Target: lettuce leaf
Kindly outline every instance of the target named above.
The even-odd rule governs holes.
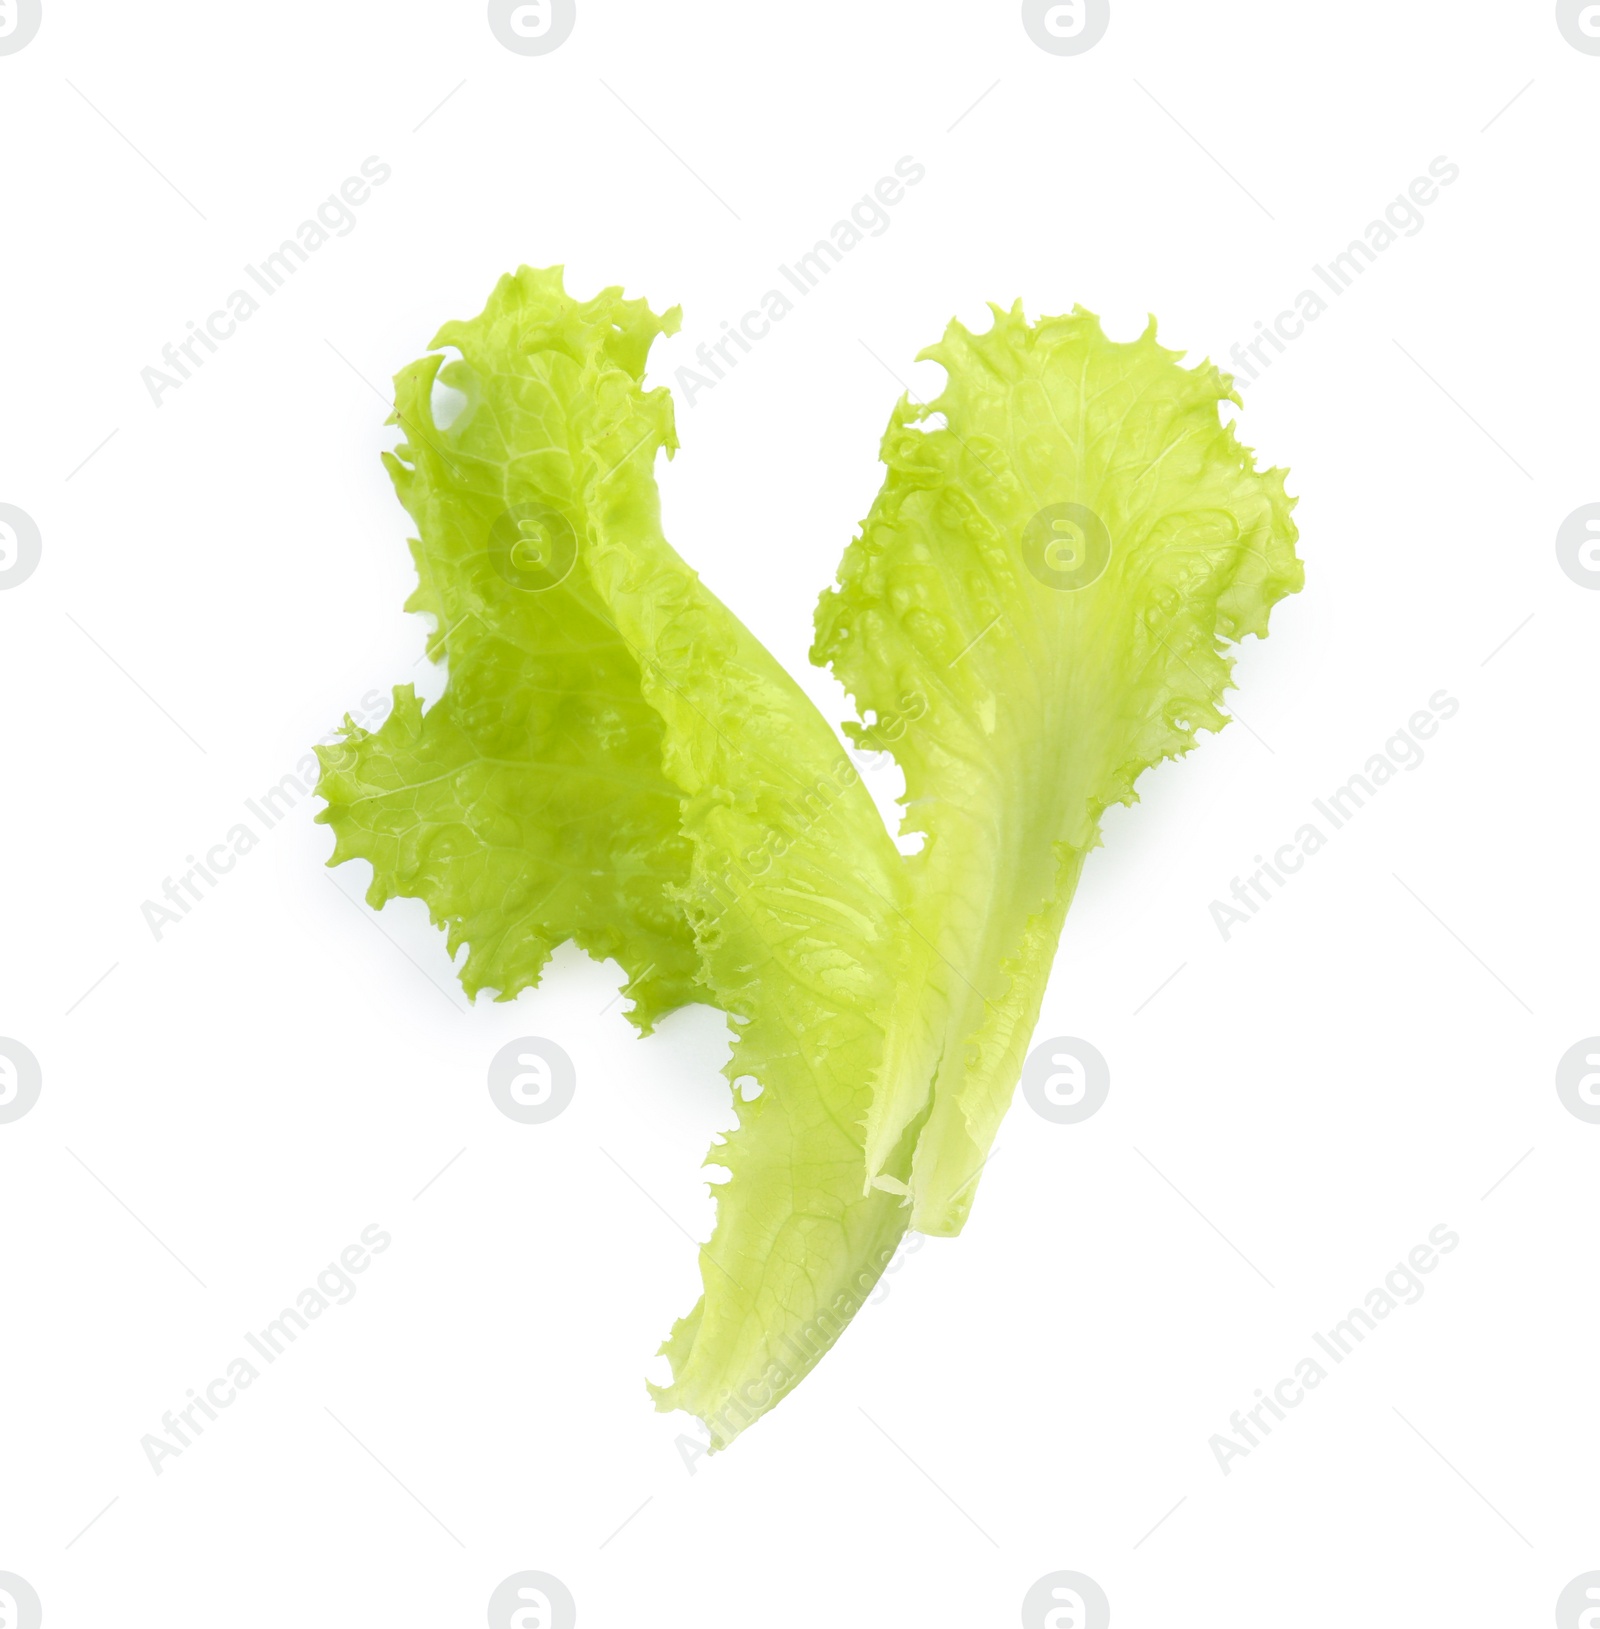
[[[946,368],[947,388],[926,407],[901,398],[882,443],[886,482],[817,612],[813,661],[829,665],[873,724],[896,718],[890,745],[906,775],[906,830],[926,836],[911,871],[919,969],[898,1000],[890,1051],[901,1056],[936,1054],[936,1069],[892,1068],[867,1120],[869,1179],[878,1181],[907,1127],[925,1115],[909,1185],[913,1228],[933,1235],[959,1232],[981,1168],[1019,1077],[1068,905],[1106,807],[1131,801],[1143,770],[1192,748],[1196,729],[1219,729],[1232,665],[1226,643],[1266,632],[1269,607],[1303,583],[1282,470],[1259,473],[1217,407],[1238,397],[1212,364],[1188,370],[1156,341],[1153,322],[1136,342],[1113,343],[1087,311],[1028,325],[1018,305],[976,336],[957,322],[923,355]],[[858,720],[845,726],[860,741],[871,727]]]
[[[641,1030],[685,1000],[707,1000],[730,1014],[730,1081],[754,1080],[760,1095],[738,1100],[739,1126],[708,1158],[731,1174],[717,1189],[717,1229],[702,1253],[703,1297],[665,1346],[675,1376],[658,1400],[702,1415],[720,1447],[808,1372],[875,1284],[907,1225],[899,1200],[866,1184],[862,1136],[893,986],[905,881],[898,853],[835,734],[792,679],[663,540],[653,466],[657,452],[676,448],[670,395],[640,387],[649,340],[676,325],[609,289],[587,303],[566,296],[559,271],[523,270],[501,281],[480,318],[447,325],[434,340],[461,357],[429,356],[396,376],[397,417],[408,437],[387,466],[421,539],[411,545],[422,585],[407,604],[436,618],[430,651],[450,657],[445,694],[425,713],[408,686],[380,731],[354,728],[324,753],[320,791],[337,839],[330,865],[361,857],[374,866],[369,903],[418,896],[468,954],[460,975],[470,995],[492,985],[504,1000],[531,984],[563,938],[626,968]],[[432,410],[436,375],[466,399],[457,417],[440,425]]]
[[[1259,473],[1216,411],[1231,385],[1210,365],[1187,371],[1153,337],[1115,345],[1086,312],[1029,326],[1016,308],[979,336],[955,325],[928,354],[946,366],[948,387],[930,408],[897,405],[882,445],[887,482],[818,611],[815,659],[830,664],[858,702],[852,737],[894,749],[908,777],[908,829],[926,834],[920,854],[900,855],[832,730],[788,674],[664,540],[654,464],[677,449],[670,394],[642,387],[650,344],[677,324],[611,288],[585,302],[566,294],[559,268],[503,277],[480,317],[441,328],[430,354],[396,376],[396,418],[406,438],[385,462],[417,530],[414,609],[433,615],[429,654],[449,659],[444,696],[428,710],[403,686],[390,719],[324,750],[320,789],[337,842],[330,863],[367,859],[370,903],[418,896],[446,932],[465,989],[513,999],[566,938],[623,966],[641,1032],[689,1000],[727,1013],[738,1125],[706,1161],[724,1169],[713,1236],[701,1250],[702,1298],[663,1346],[673,1374],[657,1405],[697,1413],[720,1449],[796,1386],[859,1310],[906,1229],[957,1232],[1016,1082],[1069,900],[1105,806],[1132,798],[1137,774],[1221,724],[1227,641],[1265,631],[1268,608],[1301,581],[1281,471]],[[460,393],[458,413],[435,413],[438,384]]]

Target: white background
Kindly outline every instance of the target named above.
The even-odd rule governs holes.
[[[1555,528],[1596,491],[1595,118],[1600,62],[1562,39],[1549,5],[1117,1],[1105,40],[1082,57],[1046,55],[1007,5],[581,5],[572,38],[545,58],[504,50],[476,4],[46,4],[39,37],[0,63],[4,204],[0,496],[39,523],[43,563],[0,601],[4,862],[0,869],[0,1027],[41,1059],[43,1097],[0,1136],[0,1564],[39,1591],[48,1625],[480,1624],[493,1586],[525,1567],[562,1578],[585,1626],[1015,1625],[1024,1591],[1056,1568],[1092,1575],[1119,1625],[1544,1624],[1573,1576],[1600,1566],[1594,1212],[1600,1129],[1568,1114],[1553,1089],[1558,1057],[1596,1030],[1593,678],[1600,602],[1558,569]],[[1109,1103],[1076,1127],[1013,1109],[965,1236],[911,1254],[813,1377],[723,1456],[697,1458],[692,1421],[654,1413],[641,1383],[659,1340],[699,1293],[694,1246],[712,1217],[699,1160],[730,1113],[718,1015],[692,1009],[641,1043],[623,1021],[618,969],[562,951],[536,993],[468,1011],[420,904],[364,907],[365,868],[321,869],[332,842],[308,798],[159,942],[140,910],[368,691],[427,675],[400,510],[379,464],[388,377],[518,263],[563,263],[581,295],[613,282],[686,313],[649,383],[746,310],[904,154],[928,176],[728,379],[678,412],[683,452],[660,472],[670,538],[836,718],[841,692],[806,664],[811,608],[878,484],[877,439],[900,387],[938,388],[919,347],[1019,294],[1032,315],[1086,305],[1126,338],[1157,312],[1164,342],[1224,361],[1441,154],[1462,175],[1246,396],[1243,439],[1292,471],[1308,584],[1238,664],[1242,718],[1111,816],[1070,918],[1038,1033],[1089,1037],[1111,1062]],[[374,1221],[393,1247],[201,1440],[154,1475],[139,1443]],[[1226,943],[1207,909],[1441,688],[1461,703],[1427,751]],[[1441,1222],[1462,1240],[1426,1286],[1227,1476],[1207,1445]],[[394,172],[337,238],[157,408],[139,376],[372,154]],[[513,1125],[484,1090],[488,1058],[526,1034],[556,1038],[577,1062],[577,1100],[547,1126]]]

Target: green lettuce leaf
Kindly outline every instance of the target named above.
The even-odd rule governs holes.
[[[708,1157],[730,1175],[717,1189],[717,1228],[702,1254],[703,1298],[664,1347],[674,1375],[657,1400],[699,1413],[721,1447],[810,1371],[868,1295],[906,1227],[904,1207],[866,1182],[862,1137],[894,982],[905,882],[899,855],[838,740],[795,682],[663,540],[653,463],[676,446],[670,395],[640,387],[649,339],[675,325],[611,290],[584,304],[565,295],[559,272],[523,271],[501,282],[480,318],[444,327],[433,344],[459,349],[458,361],[432,354],[397,376],[397,418],[408,435],[388,468],[421,537],[412,545],[421,585],[407,607],[433,613],[450,670],[442,700],[425,712],[407,687],[383,727],[325,749],[321,792],[338,841],[330,865],[359,857],[373,864],[372,905],[399,894],[420,897],[468,955],[460,974],[469,993],[493,985],[504,1000],[536,980],[553,947],[566,938],[627,968],[640,1028],[687,999],[707,1000],[730,1014],[730,1080],[755,1082],[759,1095],[738,1098],[739,1125]],[[466,399],[458,415],[442,426],[432,411],[435,374]]]
[[[889,1042],[891,1065],[868,1119],[869,1180],[899,1182],[885,1167],[910,1126],[923,1119],[909,1189],[913,1228],[938,1235],[960,1231],[984,1160],[1019,1077],[1068,905],[1107,806],[1133,800],[1136,777],[1226,721],[1218,705],[1231,676],[1227,642],[1266,633],[1269,607],[1302,584],[1283,470],[1261,472],[1217,412],[1233,384],[1211,364],[1185,370],[1149,329],[1134,343],[1113,343],[1087,311],[1028,324],[1018,305],[977,335],[956,323],[924,355],[946,368],[946,389],[926,407],[901,398],[881,444],[886,482],[817,612],[814,660],[832,667],[867,721],[846,725],[856,739],[886,739],[906,774],[906,830],[926,837],[911,858],[916,974],[901,989]],[[898,1066],[933,1057],[933,1070]]]

